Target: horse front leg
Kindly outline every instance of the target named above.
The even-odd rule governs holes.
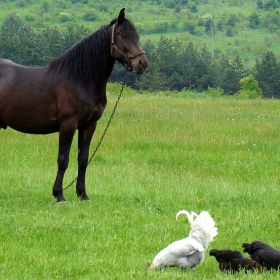
[[[62,187],[64,175],[69,163],[69,154],[76,128],[74,125],[64,125],[60,128],[59,141],[59,147],[57,163],[58,165],[58,169],[56,179],[53,188],[53,195],[57,200],[57,202],[61,202],[66,201],[66,200],[63,195],[63,189]]]
[[[85,181],[86,171],[88,163],[89,149],[93,134],[94,134],[96,128],[97,122],[96,122],[86,129],[81,129],[79,130],[78,141],[78,147],[79,151],[78,158],[78,175],[77,179],[76,190],[77,196],[83,200],[89,200],[89,198],[86,193]]]

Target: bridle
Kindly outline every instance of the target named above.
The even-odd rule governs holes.
[[[135,54],[131,56],[129,56],[125,53],[115,44],[114,37],[115,23],[112,28],[111,45],[111,55],[113,58],[113,51],[114,49],[119,53],[130,61],[130,65],[128,65],[124,63],[121,63],[130,71],[132,71],[131,62],[137,57],[142,54],[145,54],[146,52],[144,50],[140,51]]]

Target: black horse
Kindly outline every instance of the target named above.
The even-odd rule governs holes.
[[[46,67],[25,67],[6,59],[0,59],[0,127],[6,130],[7,126],[24,133],[37,134],[45,134],[59,132],[58,170],[53,187],[53,194],[58,202],[65,201],[62,185],[65,172],[68,166],[70,148],[76,129],[78,130],[78,174],[76,186],[76,194],[83,200],[89,199],[86,193],[85,182],[85,177],[88,160],[89,147],[98,121],[101,117],[107,103],[106,92],[106,85],[114,66],[116,60],[128,67],[137,74],[143,74],[148,66],[148,60],[139,42],[139,36],[132,22],[126,18],[122,8],[117,19],[112,20],[110,24],[104,26],[79,42],[66,52],[53,60]]]

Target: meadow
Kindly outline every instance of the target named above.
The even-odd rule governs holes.
[[[280,100],[238,100],[227,98],[196,97],[192,95],[174,96],[135,94],[125,89],[115,116],[100,148],[88,168],[87,177],[87,192],[92,200],[84,202],[77,199],[73,185],[65,191],[66,203],[57,204],[51,194],[56,172],[58,134],[44,135],[29,135],[16,132],[12,129],[0,130],[0,207],[1,217],[0,246],[0,279],[181,279],[279,279],[280,272],[230,275],[220,272],[216,260],[208,255],[211,248],[221,249],[228,248],[242,251],[242,242],[261,240],[280,250],[279,203],[280,199],[279,184],[280,124]],[[208,210],[216,222],[219,233],[210,244],[203,263],[193,271],[182,272],[177,268],[168,268],[163,271],[152,271],[145,268],[146,263],[152,261],[157,252],[172,242],[188,235],[190,228],[183,216],[176,222],[175,215],[181,209],[198,212]],[[116,99],[116,92],[109,92],[107,109],[99,123],[91,147],[93,152],[105,127]],[[77,169],[77,138],[75,138],[71,151],[69,167],[65,177],[65,185],[75,178]]]

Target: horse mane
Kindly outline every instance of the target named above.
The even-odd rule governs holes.
[[[114,62],[110,55],[110,41],[108,33],[109,25],[106,25],[78,42],[63,54],[55,58],[49,63],[47,75],[51,75],[55,76],[60,75],[69,80],[87,86],[93,83],[104,82],[104,79],[108,79],[107,75],[108,71],[112,71]]]
[[[110,26],[116,23],[117,19],[113,19],[110,24],[102,27],[77,43],[62,55],[54,59],[49,63],[48,68],[47,75],[51,75],[56,76],[61,75],[68,80],[79,83],[85,86],[88,86],[93,83],[97,85],[106,83],[113,69],[115,59],[112,59],[110,52],[111,44],[111,34],[109,34],[109,30]],[[134,41],[139,39],[139,36],[134,26],[130,20],[124,19],[120,27],[120,34]]]

